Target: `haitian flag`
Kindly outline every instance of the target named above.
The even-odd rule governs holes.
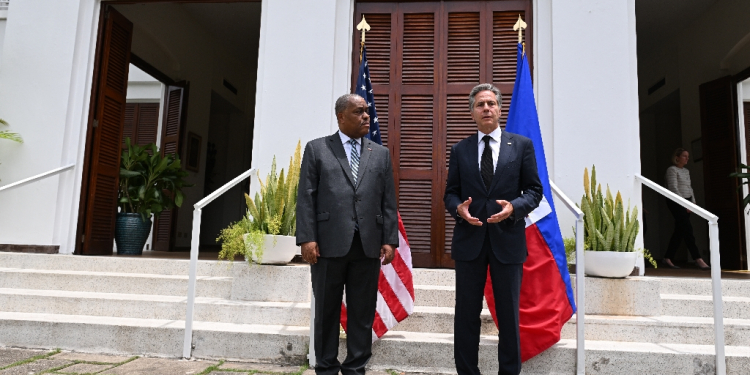
[[[521,289],[519,318],[521,351],[522,361],[526,361],[549,348],[560,340],[560,333],[563,326],[573,315],[576,309],[563,241],[552,197],[543,144],[528,63],[520,42],[517,54],[517,73],[505,130],[531,138],[534,146],[539,176],[543,186],[544,194],[539,206],[526,219],[526,233],[528,257],[524,265]],[[485,288],[485,297],[494,321],[497,323],[491,284],[488,273],[488,281]]]

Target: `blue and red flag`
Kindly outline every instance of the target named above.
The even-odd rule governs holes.
[[[576,309],[563,241],[554,205],[539,122],[535,103],[529,65],[520,42],[517,54],[517,73],[505,130],[531,138],[534,146],[539,176],[543,186],[544,195],[541,203],[526,219],[526,232],[528,257],[524,265],[520,299],[519,323],[522,361],[526,361],[549,348],[560,340],[560,333],[563,326],[573,315]],[[491,284],[489,278],[484,291],[493,319],[497,323]]]

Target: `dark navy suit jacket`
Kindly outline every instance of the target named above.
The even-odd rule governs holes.
[[[468,261],[476,259],[482,248],[485,237],[488,233],[493,253],[499,261],[506,264],[518,264],[526,261],[527,253],[525,231],[525,217],[538,206],[543,194],[543,190],[538,174],[533,143],[529,138],[502,130],[497,166],[489,190],[487,190],[481,177],[478,160],[478,134],[476,133],[458,143],[452,147],[444,200],[446,208],[456,221],[452,242],[452,259],[459,261]],[[503,209],[495,200],[507,200],[513,205],[515,214],[499,223],[487,224],[487,218]],[[483,226],[473,226],[457,215],[457,206],[469,198],[473,198],[469,208],[470,214],[483,222]]]

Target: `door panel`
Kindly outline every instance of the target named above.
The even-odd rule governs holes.
[[[162,135],[160,149],[162,155],[173,154],[181,155],[181,141],[183,138],[186,116],[188,88],[186,84],[181,84],[173,86],[167,86],[165,93],[164,118],[163,117]],[[174,247],[174,233],[176,224],[178,207],[167,210],[163,210],[159,217],[154,220],[153,233],[153,249],[157,251],[171,251]]]
[[[384,145],[391,151],[401,214],[417,267],[451,267],[450,246],[454,221],[446,212],[442,201],[451,146],[475,132],[476,125],[471,118],[468,106],[468,95],[473,86],[482,82],[493,82],[504,95],[501,126],[505,126],[515,75],[517,32],[511,30],[520,15],[531,15],[530,1],[463,2],[380,3],[356,3],[355,19],[358,23],[364,13],[371,28],[366,37],[370,72]],[[359,60],[359,31],[356,31],[352,86],[356,82]],[[525,36],[530,40],[531,19],[525,19],[529,27]],[[533,49],[527,45],[527,53]]]
[[[737,179],[727,177],[738,167],[736,112],[734,95],[735,87],[731,77],[727,76],[701,85],[699,89],[701,108],[701,122],[703,153],[703,165],[706,208],[719,217],[719,239],[721,251],[721,269],[742,269],[742,256],[745,246],[740,201]]]
[[[100,85],[94,94],[95,106],[93,121],[88,130],[93,133],[91,144],[91,159],[87,185],[88,189],[85,203],[86,207],[81,252],[90,255],[111,255],[113,247],[121,149],[123,126],[125,115],[128,70],[133,24],[112,8],[105,10],[105,26],[101,35],[100,62],[97,81]]]

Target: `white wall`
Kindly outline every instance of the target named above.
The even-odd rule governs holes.
[[[127,96],[126,97],[127,102],[150,103],[160,103],[163,96],[164,85],[160,82],[143,71],[134,65],[130,64],[128,80]],[[160,111],[159,117],[161,118],[162,112]]]
[[[353,0],[263,0],[256,103],[252,168],[259,168],[262,176],[268,173],[274,154],[285,166],[299,139],[303,145],[309,140],[332,134],[337,128],[333,107],[335,99],[350,91]]]
[[[744,80],[742,84],[743,101],[750,101],[750,80]]]
[[[56,2],[13,1],[8,12],[13,15],[7,19],[0,67],[0,115],[11,124],[13,130],[22,134],[26,143],[19,145],[13,144],[0,148],[0,174],[3,184],[13,182],[76,161],[82,153],[76,140],[80,137],[81,118],[86,111],[82,99],[86,94],[87,77],[77,75],[75,70],[86,69],[89,63],[85,53],[90,43],[78,44],[79,39],[90,39],[92,23],[81,18],[82,13],[94,13],[94,0],[61,0]],[[62,244],[62,252],[70,252],[75,225],[72,212],[77,213],[76,173],[80,176],[80,164],[75,171],[0,193],[0,243],[35,244]]]
[[[540,118],[542,122],[552,121],[552,126],[542,124],[547,157],[553,164],[549,174],[560,188],[576,202],[583,194],[583,169],[596,164],[598,181],[609,185],[613,191],[620,191],[625,199],[641,207],[641,194],[635,183],[634,174],[640,172],[640,157],[635,20],[635,8],[633,0],[615,2],[603,0],[562,1],[558,0],[538,0],[537,11],[539,18],[535,24],[539,38],[551,38],[551,43],[542,42],[536,55],[536,65]],[[572,236],[573,219],[561,205],[557,205],[562,231],[565,236]],[[636,247],[642,246],[642,235],[638,236]]]

